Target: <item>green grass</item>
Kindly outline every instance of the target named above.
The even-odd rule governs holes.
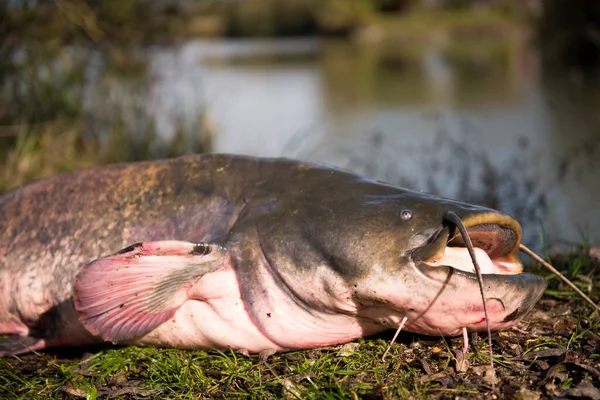
[[[19,376],[10,371],[23,358],[15,357],[0,360],[0,370],[9,372],[3,375],[0,391],[17,398],[42,398],[46,396],[64,396],[68,389],[76,388],[91,398],[100,393],[131,387],[133,381],[137,392],[160,393],[160,397],[177,399],[242,397],[247,398],[275,398],[299,396],[303,398],[335,399],[360,396],[380,390],[388,396],[406,396],[415,392],[425,398],[428,390],[419,386],[416,370],[396,355],[384,362],[379,361],[388,343],[382,340],[360,341],[360,349],[346,356],[339,356],[337,350],[315,350],[280,354],[263,361],[258,357],[250,358],[233,353],[209,353],[201,351],[189,351],[132,347],[115,349],[104,349],[82,362],[78,359],[58,360],[51,357],[46,367],[32,373]],[[401,345],[395,350],[413,354],[419,351],[409,351],[406,345]],[[128,393],[115,398],[127,398]],[[39,356],[27,355],[28,359]]]

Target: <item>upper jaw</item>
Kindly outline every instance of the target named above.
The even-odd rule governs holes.
[[[518,274],[522,272],[522,265],[518,256],[519,245],[521,237],[521,228],[517,221],[506,215],[489,212],[480,214],[468,215],[462,219],[475,251],[477,260],[483,274]],[[465,242],[454,225],[450,223],[443,223],[437,231],[428,239],[426,243],[414,249],[410,255],[415,264],[435,268],[446,266],[468,272],[474,272],[474,266],[466,248]]]

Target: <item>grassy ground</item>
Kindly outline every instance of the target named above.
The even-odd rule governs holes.
[[[487,342],[483,336],[471,335],[471,346],[465,363],[462,359],[462,338],[431,338],[404,333],[384,362],[381,359],[391,335],[365,339],[336,347],[277,354],[264,359],[259,356],[248,357],[233,353],[216,353],[135,347],[55,350],[15,357],[0,358],[0,398],[21,399],[53,398],[64,399],[88,398],[134,399],[155,398],[190,399],[203,398],[375,399],[408,398],[477,398],[490,394],[491,378],[488,372]],[[524,332],[510,330],[493,334],[497,398],[531,399],[564,397],[597,399],[600,395],[600,317],[567,287],[548,274],[549,288],[533,312],[518,325]],[[599,297],[600,262],[588,255],[586,250],[580,249],[554,260],[555,264],[598,303]],[[546,274],[535,267],[535,273]]]

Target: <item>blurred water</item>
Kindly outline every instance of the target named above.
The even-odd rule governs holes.
[[[106,57],[92,51],[88,61],[84,106],[99,131],[118,112],[133,134],[144,131],[149,123],[160,137],[168,139],[182,129],[193,136],[199,129],[199,115],[204,119],[202,126],[214,133],[211,151],[266,156],[286,156],[320,161],[353,170],[370,177],[422,191],[497,208],[515,216],[523,223],[526,243],[539,249],[544,235],[546,244],[588,241],[600,244],[600,92],[596,87],[583,85],[567,76],[544,73],[533,50],[524,41],[515,37],[492,43],[434,43],[426,45],[363,45],[314,39],[221,41],[194,40],[175,46],[140,49],[144,72],[128,74],[106,73]]]

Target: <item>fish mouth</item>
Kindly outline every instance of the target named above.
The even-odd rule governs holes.
[[[519,246],[522,234],[521,227],[517,221],[506,215],[491,213],[486,213],[467,217],[462,220],[472,244],[482,274],[498,274],[507,275],[520,274],[524,269],[518,256]],[[429,238],[425,244],[413,250],[411,257],[415,262],[423,266],[437,267],[444,266],[470,273],[475,272],[473,263],[463,238],[456,227],[452,222],[444,220],[442,226]]]
[[[513,326],[534,307],[546,288],[546,280],[542,277],[523,272],[523,267],[518,255],[521,236],[521,227],[517,221],[506,215],[489,212],[472,216],[468,216],[461,219],[472,243],[474,252],[484,280],[484,295],[488,308],[491,330],[497,330]],[[440,228],[433,234],[425,244],[413,250],[411,256],[420,275],[433,284],[437,291],[430,304],[422,313],[431,313],[438,316],[427,325],[423,322],[423,329],[431,328],[431,334],[435,334],[434,328],[439,330],[443,334],[458,334],[462,326],[470,330],[485,330],[482,303],[477,275],[464,240],[453,223],[445,218]],[[449,314],[453,315],[459,322],[440,325]],[[423,286],[431,287],[423,282]]]

